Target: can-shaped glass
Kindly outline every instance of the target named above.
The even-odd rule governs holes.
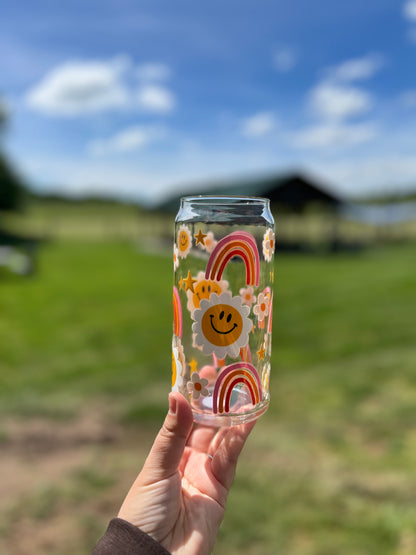
[[[271,352],[275,237],[274,224],[268,198],[225,196],[195,196],[182,198],[175,223],[173,306],[172,375],[172,390],[181,392],[189,401],[196,422],[212,426],[232,426],[256,419],[267,410],[269,403],[269,381],[271,365]]]

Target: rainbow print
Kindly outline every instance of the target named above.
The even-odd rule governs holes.
[[[273,292],[271,292],[271,294],[269,306],[269,310],[268,325],[267,331],[270,335],[272,332],[272,327],[273,309]]]
[[[262,399],[262,391],[261,382],[257,370],[253,365],[246,362],[238,362],[225,367],[221,372],[215,384],[213,395],[213,411],[215,414],[220,413],[228,413],[230,410],[230,401],[232,392],[235,386],[241,383],[247,386],[250,393],[251,400],[253,405],[258,404]]]
[[[267,286],[263,291],[264,295],[265,295],[270,298],[269,299],[269,313],[268,320],[267,333],[271,333],[272,331],[272,316],[273,304],[272,306],[273,300],[273,292],[269,286]],[[262,327],[264,328],[264,321]]]
[[[178,290],[174,285],[173,290],[173,311],[174,319],[173,317],[174,325],[174,334],[181,338],[182,336],[182,310]]]
[[[205,279],[219,281],[227,264],[233,257],[237,256],[241,258],[244,262],[246,270],[246,285],[259,286],[259,281],[260,263],[258,250],[256,242],[253,236],[249,233],[241,231],[237,231],[229,234],[219,241],[211,254],[206,268]]]
[[[250,348],[248,344],[247,345],[247,346],[241,349],[240,350],[240,356],[242,360],[243,361],[247,362],[252,363],[252,358]]]

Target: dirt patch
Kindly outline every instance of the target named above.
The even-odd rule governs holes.
[[[62,449],[67,450],[81,445],[112,443],[121,437],[123,432],[121,427],[109,421],[108,417],[102,415],[102,410],[85,410],[74,419],[67,421],[54,421],[44,418],[33,418],[29,420],[8,419],[3,424],[5,438],[2,444],[2,451],[25,455],[40,454],[46,454]]]
[[[103,419],[98,416],[99,411],[83,411],[78,417],[70,421],[58,422],[43,418],[24,420],[9,419],[2,424],[6,439],[1,444],[0,473],[0,512],[5,500],[9,500],[24,492],[33,486],[61,479],[65,474],[87,462],[91,451],[91,447],[106,444],[112,444],[122,441],[123,433],[122,428]]]
[[[24,420],[10,419],[2,423],[5,439],[1,442],[0,472],[0,553],[14,555],[69,554],[90,552],[92,547],[105,529],[109,519],[116,515],[121,502],[142,464],[153,439],[155,431],[153,427],[125,428],[113,422],[105,410],[90,407],[69,421],[54,421],[43,418]]]

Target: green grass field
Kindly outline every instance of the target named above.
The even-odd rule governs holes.
[[[277,255],[270,410],[258,421],[244,452],[214,553],[298,555],[408,555],[416,553],[416,356],[415,326],[416,304],[416,260],[414,244],[333,256]],[[31,279],[5,275],[0,276],[0,447],[4,455],[0,472],[10,488],[0,486],[0,552],[5,553],[87,553],[115,513],[165,414],[170,383],[171,305],[172,265],[170,251],[152,255],[138,250],[132,243],[99,241],[52,242],[41,247],[38,273]],[[29,488],[12,485],[16,471],[21,472],[23,485],[31,472],[38,479]],[[98,421],[100,433],[88,437],[89,423]],[[21,536],[31,535],[26,548]]]

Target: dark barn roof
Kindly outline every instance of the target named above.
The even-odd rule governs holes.
[[[288,211],[301,212],[312,203],[318,203],[332,209],[336,209],[343,203],[341,199],[327,190],[319,184],[300,174],[295,173],[285,175],[264,177],[256,179],[235,180],[222,183],[218,182],[192,191],[183,191],[161,203],[156,209],[165,212],[176,212],[179,206],[179,199],[183,196],[204,194],[219,195],[257,196],[269,198],[272,205],[284,206]]]

